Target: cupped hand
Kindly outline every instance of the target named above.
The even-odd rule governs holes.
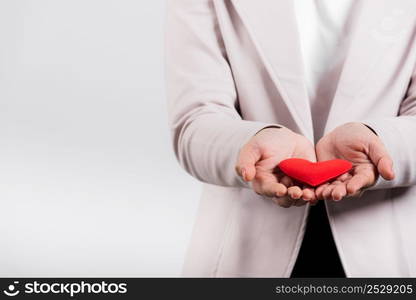
[[[252,182],[252,187],[256,193],[265,196],[270,197],[278,204],[283,207],[300,206],[315,200],[315,190],[295,182],[290,178],[282,173],[276,166],[283,160],[290,158],[303,158],[312,161],[316,161],[315,149],[312,143],[306,138],[286,128],[281,128],[267,128],[260,131],[245,144],[240,151],[236,169],[237,173],[247,182]]]
[[[381,140],[376,134],[363,124],[354,122],[341,125],[325,136],[316,144],[316,153],[318,161],[322,161],[334,159],[344,159],[349,161],[353,164],[353,168],[349,173],[342,175],[332,182],[319,186],[315,191],[317,199],[332,200],[338,201],[347,196],[354,196],[358,195],[366,188],[374,185],[379,175],[388,180],[394,179],[393,162]]]

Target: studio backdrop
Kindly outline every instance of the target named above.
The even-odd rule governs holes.
[[[200,184],[181,169],[175,159],[170,142],[165,94],[163,45],[164,39],[165,1],[107,0],[65,0],[9,1],[0,1],[0,235],[0,276],[97,276],[179,276],[191,231],[200,191]]]

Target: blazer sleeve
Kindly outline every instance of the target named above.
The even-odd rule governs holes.
[[[367,120],[363,122],[374,129],[385,145],[391,156],[393,161],[393,166],[396,176],[394,180],[390,181],[386,181],[380,176],[375,185],[369,189],[401,187],[416,185],[416,71],[414,71],[406,94],[403,100],[400,107],[399,113],[397,117],[385,117],[378,119]]]
[[[187,172],[203,182],[224,186],[249,187],[235,172],[235,166],[240,148],[257,132],[263,128],[272,124],[243,120],[237,109],[237,95],[231,70],[228,62],[224,45],[216,18],[214,5],[212,0],[168,0],[165,44],[168,109],[169,119],[175,153],[179,162]]]

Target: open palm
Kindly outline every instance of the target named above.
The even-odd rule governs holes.
[[[285,207],[306,205],[306,201],[315,199],[315,191],[311,188],[301,185],[282,173],[276,166],[284,159],[296,157],[316,161],[315,149],[311,143],[304,137],[286,128],[269,128],[261,131],[248,142],[241,150],[237,165],[237,171],[244,180],[252,182],[253,189],[256,193],[273,198],[278,204]]]
[[[352,170],[347,174],[341,176],[329,183],[319,186],[316,190],[317,199],[333,200],[338,201],[347,196],[354,196],[358,194],[365,188],[374,184],[380,175],[387,180],[391,180],[395,177],[392,167],[392,161],[384,146],[378,136],[374,133],[366,126],[360,123],[348,123],[337,128],[322,138],[316,146],[316,152],[318,161],[322,161],[334,159],[344,159],[350,161],[353,165]]]

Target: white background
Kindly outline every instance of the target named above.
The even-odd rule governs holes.
[[[163,44],[165,5],[163,0],[142,1],[132,0],[50,0],[24,1],[0,0],[0,272],[1,276],[179,276],[199,198],[200,184],[179,168],[172,151],[167,120],[163,70]]]

